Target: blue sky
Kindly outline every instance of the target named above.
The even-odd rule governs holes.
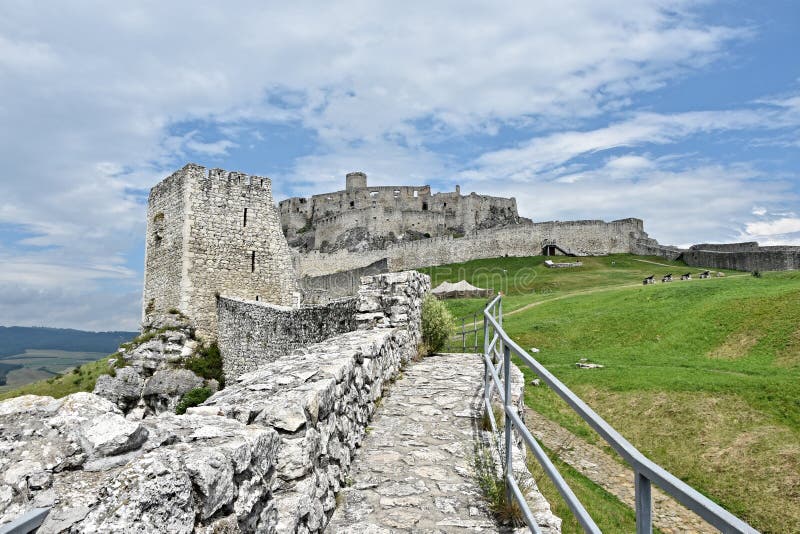
[[[96,2],[29,2],[10,0],[0,4],[0,213],[0,324],[109,329],[136,328],[139,317],[146,201],[149,188],[188,161],[272,177],[277,199],[342,188],[345,172],[363,169],[373,184],[431,184],[434,189],[472,191],[516,197],[522,214],[536,220],[641,217],[649,234],[665,244],[754,240],[767,244],[800,244],[800,4],[791,1],[749,2],[592,0],[517,2],[402,2],[273,3],[141,2],[125,5]]]

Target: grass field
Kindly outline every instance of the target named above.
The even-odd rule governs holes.
[[[37,381],[49,379],[77,366],[96,361],[107,355],[103,353],[62,351],[58,350],[26,350],[25,353],[3,357],[0,361],[3,364],[19,365],[23,367],[9,371],[6,375],[6,385],[0,387],[0,395],[17,388]]]
[[[635,260],[663,262],[659,259],[618,256],[586,259],[584,268],[536,271],[544,258],[502,258],[494,261],[493,269],[506,269],[505,277],[514,281],[520,268],[535,273],[525,285],[508,284],[505,310],[518,310],[505,316],[504,328],[523,347],[539,347],[538,359],[645,454],[764,532],[800,532],[800,272],[766,273],[759,279],[744,273],[727,273],[726,277],[642,287],[641,278],[650,274],[662,275],[671,269]],[[600,439],[547,388],[527,386],[525,400],[529,406],[592,442]],[[437,280],[463,278],[478,286],[499,288],[484,273],[489,266],[472,263],[429,270]],[[454,314],[466,314],[480,308],[483,300],[447,301]],[[585,370],[574,367],[580,358],[605,365],[603,369]],[[608,505],[589,492],[587,507]],[[674,274],[699,270],[675,266]]]
[[[108,363],[108,356],[101,359],[84,363],[61,375],[52,375],[48,378],[16,387],[0,388],[0,401],[17,396],[29,394],[36,395],[46,395],[58,398],[80,391],[93,391],[97,378],[102,374],[108,374],[110,370]],[[65,352],[63,351],[46,351],[50,352]],[[94,353],[96,357],[103,355]],[[86,355],[88,353],[80,353]]]

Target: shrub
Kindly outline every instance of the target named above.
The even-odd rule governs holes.
[[[424,297],[422,308],[422,339],[426,347],[425,352],[429,354],[437,352],[441,350],[450,336],[454,327],[454,323],[452,315],[443,303],[429,294]]]
[[[197,375],[204,378],[217,380],[219,384],[220,389],[224,388],[224,378],[222,358],[218,345],[215,342],[207,346],[202,347],[198,352],[186,361],[185,368],[191,370]]]
[[[213,393],[209,388],[203,387],[199,387],[191,390],[184,394],[176,407],[175,413],[179,415],[185,414],[186,410],[191,407],[198,406],[210,397]]]

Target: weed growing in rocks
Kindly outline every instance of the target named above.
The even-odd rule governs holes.
[[[183,395],[174,412],[179,415],[185,414],[186,410],[191,407],[197,406],[201,404],[210,397],[213,393],[209,388],[203,387],[194,388]]]
[[[187,360],[185,364],[185,368],[192,371],[201,378],[218,380],[220,389],[224,388],[225,376],[224,378],[222,357],[217,343],[215,342],[207,346],[200,348],[197,353]]]
[[[522,510],[513,498],[509,500],[504,481],[497,471],[492,455],[486,446],[479,446],[472,459],[472,463],[475,474],[475,479],[490,510],[498,522],[505,525],[509,524],[514,527],[520,527],[525,525]]]

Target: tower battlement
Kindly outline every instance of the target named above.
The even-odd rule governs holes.
[[[201,335],[213,338],[216,334],[216,295],[220,294],[290,306],[297,287],[288,246],[281,231],[279,215],[273,201],[270,178],[188,164],[152,188],[148,203],[143,317],[175,308],[187,314],[194,320]]]

